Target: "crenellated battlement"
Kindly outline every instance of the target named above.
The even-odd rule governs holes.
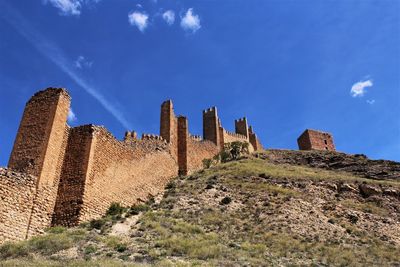
[[[216,115],[217,113],[217,109],[214,105],[213,107],[211,107],[207,109],[203,110],[203,114],[205,114]]]
[[[241,134],[236,133],[228,131],[224,129],[224,134],[231,136],[235,138],[243,139],[245,142],[247,139],[247,137]]]
[[[143,133],[142,136],[142,138],[140,139],[145,140],[158,140],[165,141],[165,140],[162,136],[158,135],[152,134]]]
[[[189,134],[189,138],[190,138],[195,141],[202,141],[203,139],[201,135],[193,135]]]
[[[124,141],[132,140],[136,140],[137,138],[137,132],[135,131],[126,131],[124,137]]]

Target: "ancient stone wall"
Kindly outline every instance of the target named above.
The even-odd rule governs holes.
[[[219,149],[215,144],[210,141],[206,140],[197,140],[189,137],[188,142],[188,151],[187,155],[188,159],[188,166],[189,174],[193,172],[202,168],[203,168],[203,159],[208,159],[212,158],[217,154],[219,153]]]
[[[18,240],[25,239],[27,235],[27,230],[32,210],[33,202],[36,192],[36,183],[37,177],[25,174],[18,173],[7,169],[0,168],[0,201],[1,199],[0,208],[0,244],[5,241],[10,240]]]
[[[94,128],[91,124],[83,126],[72,128],[69,133],[68,143],[66,149],[66,154],[62,170],[55,207],[52,220],[52,224],[54,225],[75,226],[79,221],[79,217],[83,202],[84,185],[88,175],[88,166],[89,158],[92,146]]]
[[[249,128],[249,141],[250,143],[253,147],[255,151],[258,151],[263,149],[263,147],[260,141],[257,136],[253,131],[252,127],[250,125]]]
[[[25,232],[28,237],[41,232],[47,227],[51,226],[51,220],[56,200],[59,180],[64,159],[68,136],[68,128],[66,124],[70,103],[70,97],[64,89],[58,88],[51,88],[37,93],[27,102],[10,158],[9,163],[9,168],[21,172],[35,176],[35,193],[31,210]]]
[[[330,133],[314,130],[306,129],[302,134],[297,140],[298,144],[300,150],[320,150],[335,151],[335,148],[332,135]]]
[[[105,128],[99,127],[94,127],[93,139],[90,152],[88,166],[88,175],[84,187],[83,201],[79,221],[85,221],[102,216],[105,212],[112,202],[118,202],[125,206],[129,206],[147,199],[149,195],[154,195],[162,191],[169,179],[177,175],[178,171],[178,167],[175,159],[171,154],[170,149],[165,140],[157,139],[139,140],[134,144],[126,144],[115,139]]]
[[[50,88],[34,95],[27,103],[9,162],[10,171],[0,169],[0,242],[11,239],[22,239],[42,232],[51,225],[74,226],[81,222],[100,217],[104,214],[112,202],[117,202],[125,206],[130,206],[162,191],[167,182],[179,173],[185,175],[203,167],[203,159],[212,157],[217,154],[226,142],[240,141],[253,143],[252,132],[241,127],[247,126],[247,121],[238,123],[235,130],[246,134],[229,133],[221,126],[216,107],[203,111],[204,140],[199,136],[190,136],[187,117],[175,117],[172,101],[165,101],[161,106],[160,135],[144,134],[139,140],[135,131],[125,133],[124,141],[119,141],[102,126],[87,125],[71,128],[66,123],[71,98],[64,89]],[[24,173],[19,175],[16,171]]]

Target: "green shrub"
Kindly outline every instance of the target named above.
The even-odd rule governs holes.
[[[140,212],[144,212],[149,210],[151,208],[148,205],[144,204],[140,204],[132,206],[129,210],[129,214],[134,215],[138,215]]]
[[[120,243],[116,245],[115,248],[116,251],[121,253],[127,250],[127,245],[122,243]]]
[[[204,159],[202,160],[203,166],[204,169],[209,169],[212,165],[212,159]]]
[[[99,219],[94,219],[90,221],[89,225],[89,229],[94,229],[101,230],[104,226],[106,224],[107,220],[103,218]]]
[[[84,252],[86,255],[95,253],[97,251],[97,247],[93,245],[87,245],[89,246],[85,247]]]
[[[218,159],[222,162],[227,162],[232,160],[236,160],[245,155],[249,154],[249,152],[248,143],[244,142],[237,141],[233,142],[224,144],[224,148],[223,149],[218,155]]]
[[[223,198],[220,202],[221,205],[227,205],[231,203],[232,199],[228,196],[227,196]]]
[[[120,203],[112,202],[106,213],[106,215],[116,216],[117,215],[121,215],[125,210],[126,209],[119,204]]]

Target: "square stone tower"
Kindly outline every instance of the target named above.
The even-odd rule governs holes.
[[[13,170],[32,175],[38,178],[37,184],[40,185],[47,182],[52,183],[58,180],[64,155],[68,129],[66,123],[70,105],[71,98],[65,89],[61,88],[48,88],[37,93],[27,102],[9,161],[8,167]]]
[[[298,144],[300,150],[318,150],[335,151],[335,148],[332,135],[329,133],[316,130],[306,129],[300,136],[297,140]]]

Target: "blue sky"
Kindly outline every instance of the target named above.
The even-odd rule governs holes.
[[[306,127],[333,132],[337,150],[349,153],[363,153],[374,159],[382,158],[400,161],[400,1],[341,0],[337,1],[309,0],[286,1],[252,0],[156,0],[0,0],[0,166],[6,166],[25,103],[35,91],[48,87],[66,87],[72,96],[72,107],[75,117],[69,122],[73,126],[91,123],[104,125],[119,139],[128,128],[143,133],[159,133],[160,103],[168,98],[173,100],[176,113],[188,116],[190,131],[194,134],[202,134],[201,111],[211,106],[217,106],[224,128],[233,130],[234,119],[247,116],[266,148],[297,149],[296,139]]]

